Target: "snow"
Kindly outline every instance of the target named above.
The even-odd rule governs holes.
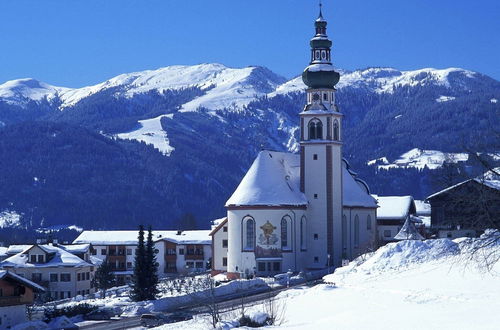
[[[167,136],[167,132],[162,129],[161,123],[161,119],[165,117],[165,118],[173,119],[173,114],[169,114],[167,115],[161,115],[157,117],[151,119],[143,120],[138,121],[140,128],[130,132],[117,134],[116,137],[122,139],[135,140],[140,141],[153,146],[162,153],[168,157],[175,148],[170,145],[169,140]]]
[[[416,214],[419,216],[423,215],[424,216],[430,216],[431,214],[431,205],[428,203],[422,200],[414,200],[414,201],[416,208]]]
[[[130,230],[110,230],[108,231],[83,231],[73,242],[73,244],[78,244],[89,243],[93,245],[137,245],[138,239],[138,231]],[[166,240],[180,244],[211,244],[211,237],[209,236],[210,230],[191,230],[189,231],[182,231],[180,235],[178,235],[178,231],[153,231],[153,241],[162,240]]]
[[[377,219],[406,219],[410,214],[415,212],[415,205],[412,196],[375,196],[378,202],[379,207],[377,210]]]
[[[377,165],[379,169],[404,168],[413,168],[422,169],[426,167],[430,169],[437,169],[443,166],[444,162],[451,162],[455,163],[469,160],[468,159],[468,153],[446,153],[434,150],[423,150],[418,148],[414,148],[403,154],[396,160],[392,163],[385,163],[382,165]],[[367,163],[369,165],[375,165],[377,160],[372,160]],[[385,157],[380,158],[387,160]]]
[[[314,64],[311,64],[305,69],[311,72],[326,71],[335,71],[334,67],[330,64],[318,63]]]
[[[300,160],[298,155],[288,153],[268,151],[265,150],[260,152],[250,168],[233,194],[226,203],[226,206],[259,205],[277,206],[282,205],[307,205],[307,200],[304,194],[300,190]]]
[[[47,262],[42,264],[32,264],[28,259],[28,254],[26,254],[27,250],[25,250],[17,254],[6,259],[0,263],[0,267],[15,267],[13,268],[30,267],[44,268],[51,267],[65,267],[90,266],[90,264],[69,252],[61,248],[55,246],[49,245],[39,245],[37,246],[48,253],[54,253],[53,258]],[[28,249],[32,247],[31,245]]]
[[[0,212],[0,228],[11,228],[20,227],[21,225],[21,215],[18,213],[14,211],[5,210],[5,211]]]
[[[491,98],[493,99],[490,99],[490,102],[495,104],[499,101],[495,98]]]
[[[2,279],[6,277],[9,277],[12,281],[12,279],[16,281],[24,284],[41,292],[47,291],[46,290],[46,289],[36,283],[33,282],[21,276],[7,270],[0,270],[0,279]]]
[[[379,157],[381,158],[374,159],[367,162],[367,166],[368,164],[369,166],[381,163],[382,164],[389,164],[389,162],[387,158],[385,157]]]
[[[39,228],[35,230],[40,233],[45,233],[56,232],[62,230],[72,230],[80,232],[83,231],[83,228],[76,225],[63,224],[59,225],[55,225],[47,227]]]
[[[0,99],[4,99],[8,103],[12,104],[25,105],[29,100],[39,101],[45,98],[49,100],[53,98],[57,94],[61,94],[71,90],[68,88],[58,87],[47,84],[31,78],[27,78],[23,79],[19,79],[5,82],[4,84],[0,85]]]
[[[270,151],[263,151],[260,152],[252,165],[228,201],[226,202],[226,206],[234,206],[257,205],[265,206],[302,205],[307,205],[307,200],[304,194],[300,190],[300,156],[296,154]],[[346,166],[343,166],[343,205],[353,207],[359,206],[366,207],[376,207],[375,201],[366,191],[363,184],[350,173]]]
[[[455,97],[449,96],[440,96],[440,97],[436,99],[436,102],[440,103],[445,102],[451,101],[456,99]]]

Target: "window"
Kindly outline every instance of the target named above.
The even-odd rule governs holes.
[[[77,281],[81,281],[81,274],[79,273],[77,273]]]
[[[314,194],[314,199],[317,199],[318,198],[318,194]]]
[[[132,249],[127,249],[126,251],[127,255],[132,255]]]
[[[184,248],[180,248],[179,251],[179,255],[184,255]]]
[[[173,248],[168,248],[166,252],[167,255],[174,255],[176,254],[176,250]]]
[[[359,219],[358,215],[356,215],[354,221],[354,246],[357,247],[359,246],[359,229],[360,231],[359,224]]]
[[[228,246],[228,241],[229,240],[226,239],[222,240],[222,246],[223,248],[227,248]]]
[[[85,280],[90,280],[90,272],[86,272],[85,275]]]
[[[132,268],[132,262],[127,262],[127,268]]]
[[[222,264],[225,268],[227,265],[227,257],[223,257],[222,260]]]
[[[384,230],[384,237],[391,237],[391,230]]]
[[[71,298],[71,292],[69,291],[67,291],[67,298]]]
[[[194,262],[188,262],[190,261],[186,262],[186,268],[194,268]]]
[[[33,273],[32,276],[32,281],[37,282],[41,282],[42,278],[42,274],[40,273]]]
[[[301,250],[306,250],[307,246],[306,239],[306,218],[304,215],[301,219],[300,228],[300,242]]]
[[[36,255],[31,255],[30,257],[31,263],[36,263]]]
[[[60,281],[63,282],[70,282],[71,280],[71,274],[69,273],[61,273],[60,276]]]
[[[196,268],[199,269],[203,269],[203,262],[196,262]]]
[[[322,139],[322,123],[319,119],[315,118],[311,120],[310,120],[308,125],[309,127],[309,139]]]
[[[313,160],[317,160],[318,159],[318,155],[317,154],[313,154]]]
[[[244,239],[245,239],[244,244],[244,250],[252,250],[254,249],[255,241],[255,221],[252,217],[247,217],[243,219]]]
[[[109,255],[112,256],[116,255],[116,250],[114,249],[110,249],[109,251]]]
[[[314,234],[313,238],[314,236],[314,240],[318,240],[319,239],[319,235],[318,234]]]
[[[263,272],[266,270],[266,264],[263,262],[259,262],[258,265],[258,271]]]
[[[319,257],[315,256],[314,259],[314,263],[318,263],[319,261]]]
[[[223,232],[227,232],[228,229],[227,226],[224,226],[223,228]]]
[[[106,255],[106,249],[101,249],[101,255]]]
[[[281,270],[281,263],[279,262],[273,262],[273,271],[280,272]]]
[[[372,224],[371,217],[369,214],[367,217],[367,230],[371,230],[372,228]]]
[[[339,133],[339,124],[338,120],[335,120],[333,124],[333,136],[335,141],[336,141],[340,140]]]
[[[323,93],[323,99],[324,101],[328,101],[328,94],[327,93]],[[324,52],[322,55],[323,57]]]
[[[292,248],[291,243],[292,231],[291,233],[292,227],[292,220],[290,216],[286,216],[282,218],[281,223],[281,242],[282,250],[286,250],[290,251]]]
[[[44,261],[44,256],[42,255],[37,255],[37,259],[38,263],[43,263]]]

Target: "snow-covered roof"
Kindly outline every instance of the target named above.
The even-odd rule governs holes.
[[[0,247],[0,257],[6,256],[7,254],[7,252],[8,248],[6,247]]]
[[[213,225],[211,227],[211,231],[209,235],[212,236],[222,227],[227,223],[228,219],[227,217],[222,217],[224,218],[217,219],[212,221]]]
[[[19,283],[21,283],[35,290],[36,291],[41,291],[43,292],[47,290],[43,287],[21,276],[14,273],[10,272],[7,270],[0,270],[0,279],[4,279],[9,278]]]
[[[89,252],[90,246],[90,244],[86,243],[82,244],[78,244],[66,245],[59,245],[59,247],[71,253],[85,253]]]
[[[455,189],[457,187],[472,181],[483,185],[496,190],[500,190],[500,180],[491,180],[476,178],[472,179],[470,179],[459,183],[444,189],[433,194],[429,196],[428,196],[426,200],[428,200],[448,191]]]
[[[12,267],[16,268],[31,267],[45,268],[52,267],[70,267],[87,266],[91,266],[91,264],[86,262],[80,258],[71,253],[66,251],[62,248],[50,245],[31,245],[28,249],[6,259],[0,263],[0,267]],[[53,254],[53,256],[48,262],[44,263],[31,263],[28,257],[28,250],[35,246],[39,247],[39,248],[48,253]]]
[[[387,220],[406,219],[411,214],[416,214],[416,209],[415,204],[412,196],[377,196],[373,196],[377,199],[379,207],[377,210],[377,219]]]
[[[138,241],[138,230],[110,230],[108,231],[84,231],[72,242],[75,244],[89,243],[95,245],[137,245]],[[180,244],[211,244],[211,239],[209,235],[210,230],[199,230],[181,231],[180,236],[177,231],[176,231],[170,230],[172,231],[153,231],[153,240],[156,241],[165,239]],[[145,232],[145,239],[147,236],[147,232]]]
[[[431,214],[431,205],[422,200],[414,200],[414,201],[416,208],[416,214],[419,216],[430,216]]]
[[[226,203],[226,206],[305,206],[308,204],[306,196],[300,191],[300,156],[296,154],[268,151],[261,151],[233,194]],[[375,200],[369,195],[366,185],[363,181],[356,178],[354,173],[349,170],[347,162],[344,162],[343,171],[343,190],[344,198],[343,202],[344,206],[355,207],[377,207]]]
[[[7,254],[10,255],[12,255],[17,254],[26,250],[30,248],[33,245],[10,245],[7,250]]]
[[[422,240],[424,239],[418,231],[415,226],[413,220],[412,222],[409,216],[405,221],[405,222],[401,229],[398,233],[394,238],[397,240]]]
[[[250,168],[233,194],[226,203],[226,207],[233,206],[247,206],[251,205],[268,206],[307,206],[307,200],[305,196],[300,190],[300,160],[298,155],[289,153],[269,151],[264,150],[260,152]]]

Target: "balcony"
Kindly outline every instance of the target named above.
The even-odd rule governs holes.
[[[10,306],[14,305],[18,305],[26,303],[21,298],[21,296],[1,296],[0,299],[0,307]]]

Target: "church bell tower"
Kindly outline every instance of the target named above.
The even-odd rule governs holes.
[[[302,74],[303,81],[307,87],[307,103],[300,115],[300,147],[301,175],[300,187],[308,199],[307,244],[307,268],[337,267],[341,263],[342,251],[341,235],[342,211],[342,116],[337,107],[335,100],[335,86],[340,78],[340,74],[333,69],[331,58],[331,48],[332,44],[326,33],[327,21],[323,18],[321,4],[319,15],[314,24],[315,28],[315,36],[310,40],[311,52],[311,61]]]

